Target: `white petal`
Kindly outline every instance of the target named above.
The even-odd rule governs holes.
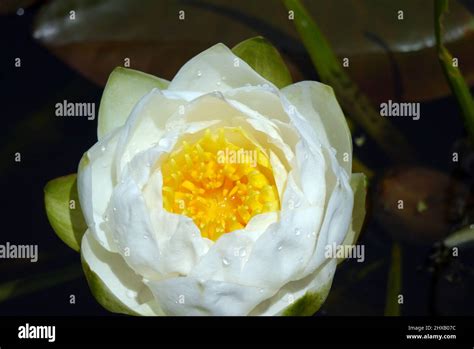
[[[227,100],[219,91],[213,93],[205,94],[185,105],[182,115],[173,115],[168,121],[166,128],[174,130],[185,127],[190,123],[204,123],[208,128],[213,124],[222,127],[226,126],[231,127],[241,127],[246,134],[251,140],[263,149],[267,148],[273,151],[286,166],[293,159],[294,155],[292,150],[281,137],[278,132],[279,128],[276,124],[258,112],[237,101],[231,99]],[[184,131],[180,130],[180,134]]]
[[[317,230],[320,223],[321,216],[316,215],[312,206],[291,211],[281,213],[281,217],[279,222],[272,225],[265,231],[252,247],[248,261],[245,265],[239,278],[239,283],[261,287],[268,287],[276,291],[286,283],[291,280],[299,278],[314,250],[315,238],[313,231]]]
[[[310,206],[302,195],[299,199],[300,208],[294,209],[282,209],[279,220],[274,222],[269,215],[265,225],[258,226],[259,230],[246,229],[226,234],[216,241],[207,254],[203,256],[191,275],[201,279],[209,279],[236,283],[237,284],[269,289],[275,292],[282,286],[292,279],[297,279],[305,267],[313,252],[317,237],[314,232],[319,230],[323,211],[323,207],[317,208]],[[300,190],[295,186],[289,185],[285,193],[289,197],[297,197],[298,193],[293,193],[293,189]],[[255,301],[249,298],[249,302]]]
[[[258,112],[241,103],[234,100],[228,100],[227,102],[246,116],[246,122],[257,132],[253,132],[253,136],[262,144],[268,143],[274,146],[274,151],[281,153],[281,158],[285,159],[287,162],[291,162],[294,155],[292,150],[282,138],[278,131],[278,127],[270,120]],[[263,136],[258,134],[259,132],[265,136]]]
[[[143,282],[141,278],[130,269],[119,254],[108,252],[98,244],[88,231],[82,239],[81,253],[84,260],[91,269],[107,287],[107,291],[114,295],[120,302],[133,311],[141,315],[164,315],[159,306],[154,302],[153,297],[148,288]]]
[[[110,251],[116,251],[110,232],[106,223],[106,210],[112,194],[115,183],[113,172],[114,159],[119,132],[118,130],[109,134],[103,139],[90,148],[86,155],[85,166],[79,166],[78,173],[78,192],[82,210],[87,224],[92,233],[100,244]]]
[[[179,130],[165,131],[157,146],[153,147],[134,156],[132,160],[124,166],[120,183],[115,187],[108,212],[110,216],[109,222],[120,251],[129,265],[137,272],[149,279],[157,279],[171,274],[187,274],[202,254],[206,253],[209,245],[208,241],[202,239],[196,226],[189,218],[168,213],[163,208],[161,191],[162,185],[162,179],[159,169],[161,156],[172,150],[178,138],[177,133],[184,137],[195,132],[201,132],[210,124],[205,122],[191,122],[185,124],[183,129]]]
[[[199,229],[191,219],[185,216],[171,213],[163,209],[162,190],[162,175],[160,170],[153,173],[143,193],[150,217],[150,218],[161,255],[160,261],[157,267],[164,277],[177,274],[184,275],[188,274],[201,257],[206,254],[212,242],[210,240],[202,238]]]
[[[224,95],[228,100],[233,100],[245,105],[249,108],[259,113],[272,121],[277,120],[281,122],[288,123],[290,120],[280,100],[278,93],[275,93],[272,89],[264,88],[257,86],[247,86],[249,87],[238,88],[225,92]]]
[[[325,254],[326,246],[334,244],[339,245],[342,243],[350,226],[353,206],[353,193],[349,183],[348,175],[340,167],[334,155],[329,152],[325,154],[329,159],[332,168],[326,172],[326,182],[329,184],[327,190],[329,195],[324,218],[319,234],[315,251],[311,259],[306,267],[305,273],[310,273],[321,266],[326,259]]]
[[[346,235],[342,245],[352,245],[356,244],[364,222],[366,210],[365,205],[367,190],[366,176],[362,173],[356,173],[352,174],[350,183],[352,190],[354,194],[354,201],[351,224]],[[339,263],[340,262],[344,259],[340,259]]]
[[[246,315],[252,310],[252,306],[255,302],[259,303],[269,295],[267,290],[241,285],[219,281],[207,280],[200,280],[190,276],[185,277],[171,278],[163,280],[150,282],[149,286],[164,311],[169,315],[186,316],[202,316],[206,315],[219,316],[233,316]]]
[[[158,265],[160,260],[160,253],[153,228],[151,224],[148,211],[140,189],[131,176],[127,178],[114,189],[110,205],[111,205],[109,223],[113,232],[114,238],[121,254],[132,269],[147,279],[159,277]]]
[[[182,67],[171,82],[168,88],[169,90],[186,91],[196,91],[204,93],[215,91],[225,91],[235,88],[244,86],[248,84],[253,85],[266,85],[273,86],[272,84],[257,73],[245,62],[233,54],[231,50],[222,44],[216,44],[193,58],[184,65]]]
[[[275,154],[273,151],[270,151],[270,163],[272,167],[273,170],[273,174],[278,192],[280,201],[282,202],[284,189],[287,181],[288,175],[288,173],[286,169],[279,158]]]
[[[199,97],[185,106],[182,115],[173,115],[168,121],[166,128],[176,130],[178,128],[180,136],[183,132],[182,128],[186,127],[190,123],[200,123],[205,126],[210,127],[211,125],[223,127],[227,126],[232,127],[241,127],[248,137],[262,149],[268,149],[274,152],[279,158],[283,165],[286,165],[293,159],[294,155],[292,150],[281,137],[278,132],[278,128],[273,122],[257,112],[234,100],[228,100],[219,92],[214,92]]]
[[[324,210],[324,204],[326,196],[326,184],[324,180],[326,169],[326,165],[321,148],[310,149],[308,144],[302,139],[296,146],[296,168],[298,172],[298,177],[301,189],[310,204],[320,210]]]
[[[306,118],[316,133],[317,139],[325,146],[335,148],[337,152],[337,158],[340,165],[345,169],[347,174],[351,175],[352,157],[352,141],[349,129],[343,113],[339,105],[331,87],[318,82],[310,81],[305,81],[293,84],[282,89],[281,92],[288,100],[294,108],[294,113],[298,114]],[[291,117],[290,105],[286,105]]]
[[[253,246],[260,237],[270,226],[278,220],[276,212],[269,212],[267,213],[254,216],[248,223],[245,228],[222,236],[211,246],[207,254],[201,258],[199,262],[189,275],[205,280],[210,279],[242,284],[241,273],[251,254]]]
[[[256,316],[270,316],[281,315],[289,307],[296,302],[302,297],[306,295],[312,295],[319,304],[313,304],[314,307],[318,308],[324,301],[330,289],[337,264],[335,260],[328,260],[326,263],[311,274],[300,280],[290,282],[280,289],[274,296],[258,305],[249,315]],[[316,309],[311,309],[311,312],[318,310]],[[310,309],[305,310],[309,311]]]
[[[188,123],[194,122],[213,121],[219,121],[225,124],[230,124],[234,118],[243,116],[243,114],[229,104],[220,92],[212,92],[200,96],[192,100],[184,105],[184,109],[181,110],[181,113],[174,114],[172,118],[169,121],[168,128],[173,128],[177,125],[182,126]]]
[[[258,227],[258,231],[252,231],[249,224],[245,229],[224,235],[211,246],[207,254],[203,255],[196,266],[188,275],[200,280],[209,280],[223,282],[230,284],[263,289],[271,295],[276,292],[289,281],[301,278],[308,262],[313,256],[318,232],[322,223],[325,199],[325,160],[318,148],[314,154],[303,140],[296,148],[296,163],[299,168],[295,173],[290,173],[283,200],[280,221],[270,220]],[[261,298],[260,292],[256,298],[249,298],[244,305],[246,310],[257,306]],[[162,288],[155,288],[154,292],[158,299],[164,298]],[[296,174],[300,178],[298,186],[293,178]],[[226,310],[214,310],[218,313]],[[306,192],[301,191],[302,187]]]
[[[117,146],[115,165],[116,177],[120,179],[122,170],[125,166],[134,156],[140,152],[148,149],[158,142],[162,137],[165,131],[165,126],[171,116],[178,113],[180,107],[187,102],[181,99],[165,97],[161,90],[154,89],[142,98],[133,109],[125,124],[122,128],[120,137]]]
[[[294,150],[294,147],[301,137],[296,131],[291,124],[291,120],[284,107],[280,98],[280,94],[268,89],[252,86],[228,91],[224,95],[229,102],[237,108],[241,108],[250,117],[259,120],[264,120],[270,124],[273,129],[277,130],[281,138],[287,146]]]

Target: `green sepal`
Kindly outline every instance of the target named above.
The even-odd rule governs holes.
[[[269,41],[264,38],[259,36],[245,40],[238,44],[232,49],[233,53],[250,65],[255,71],[279,88],[292,84],[292,77],[283,59],[278,51]]]
[[[53,229],[60,239],[70,247],[76,251],[80,251],[81,240],[87,228],[80,205],[77,189],[77,174],[72,174],[54,179],[48,182],[44,188],[44,198],[46,213],[49,221]]]

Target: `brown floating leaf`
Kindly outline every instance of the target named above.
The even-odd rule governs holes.
[[[389,171],[379,182],[376,194],[374,214],[378,221],[388,233],[392,235],[394,239],[417,243],[431,243],[442,238],[447,234],[454,221],[461,215],[452,211],[453,207],[459,207],[458,203],[465,203],[469,194],[468,188],[461,183],[441,172],[432,169],[420,167],[401,167]]]
[[[131,67],[151,73],[167,72],[162,78],[170,78],[187,59],[213,44],[221,41],[230,47],[250,37],[263,35],[275,44],[300,69],[306,70],[304,76],[308,78],[312,68],[308,61],[305,68],[301,61],[306,55],[287,12],[279,2],[266,0],[252,2],[211,0],[195,2],[174,0],[163,2],[159,1],[107,0],[99,2],[92,0],[54,0],[47,3],[39,13],[33,31],[34,36],[65,61],[96,82],[103,82],[113,67],[110,61],[123,63],[124,56],[134,53]],[[375,103],[400,96],[406,100],[423,100],[441,96],[449,92],[438,64],[434,48],[433,25],[431,16],[423,16],[419,14],[432,12],[432,3],[424,0],[356,0],[340,0],[336,2],[317,0],[306,3],[339,57],[347,57],[351,60],[347,72]],[[471,58],[474,54],[474,38],[470,13],[455,1],[450,14],[447,18],[447,42],[452,43],[449,47],[459,60],[466,78],[470,82],[474,82],[474,62]],[[404,9],[404,21],[397,20],[397,11],[400,7]],[[184,11],[185,20],[178,20],[179,11]],[[70,10],[75,10],[75,20],[70,19]],[[300,74],[293,74],[294,80],[298,82]],[[80,59],[81,54],[89,55],[89,59]],[[161,49],[162,45],[174,47]],[[94,56],[90,50],[97,50]]]
[[[113,69],[118,66],[124,66],[125,59],[128,59],[130,64],[128,67],[161,77],[168,80],[172,79],[175,74],[184,63],[195,55],[195,54],[207,48],[207,44],[200,44],[196,42],[180,42],[168,43],[146,42],[84,42],[68,44],[57,47],[51,47],[51,51],[89,79],[100,85],[104,86],[108,77]]]

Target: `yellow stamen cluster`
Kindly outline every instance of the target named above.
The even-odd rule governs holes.
[[[222,234],[243,228],[254,215],[266,212],[277,211],[280,206],[279,199],[270,163],[265,153],[256,146],[252,149],[245,149],[234,144],[236,133],[241,139],[245,137],[242,130],[229,128],[225,129],[221,128],[213,135],[208,129],[200,140],[191,145],[184,141],[181,147],[169,155],[162,164],[163,184],[163,206],[169,212],[186,215],[192,219],[201,231],[202,236],[216,241]],[[232,133],[233,143],[228,140],[227,133]]]

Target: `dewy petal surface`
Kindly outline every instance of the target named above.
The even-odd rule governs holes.
[[[113,172],[115,151],[117,146],[118,134],[116,130],[105,137],[105,138],[97,143],[84,155],[85,159],[81,163],[78,170],[78,188],[79,198],[85,219],[88,226],[94,236],[103,247],[110,251],[117,251],[112,239],[111,233],[106,222],[106,210],[115,185]]]
[[[235,88],[250,85],[273,85],[253,70],[246,62],[235,56],[229,48],[222,44],[216,44],[193,58],[182,67],[173,79],[168,87],[169,90],[184,91],[197,91],[202,93],[206,93],[218,90],[222,92]]]
[[[337,264],[335,260],[329,260],[310,275],[298,280],[290,282],[284,286],[272,297],[258,305],[249,315],[256,316],[267,316],[284,315],[284,312],[288,310],[299,300],[306,295],[317,299],[316,304],[312,304],[303,314],[293,314],[296,315],[313,315],[319,308],[324,301],[328,294],[330,289]],[[289,315],[294,315],[290,313]]]
[[[312,81],[303,81],[286,87],[281,90],[282,94],[287,98],[295,109],[294,111],[289,110],[289,113],[296,112],[304,116],[308,121],[315,131],[320,142],[326,146],[335,148],[337,152],[336,156],[341,166],[345,169],[347,174],[350,175],[352,171],[352,140],[348,126],[343,113],[339,105],[331,87],[321,83]]]
[[[119,254],[106,251],[103,247],[98,244],[90,232],[86,232],[82,241],[81,252],[83,261],[99,280],[89,280],[89,282],[95,282],[94,289],[96,297],[105,299],[110,310],[118,312],[124,312],[129,314],[150,315],[163,315],[162,311],[154,300],[147,286],[143,283],[142,278],[129,268],[123,259]]]
[[[139,293],[153,298],[141,303],[135,299],[122,301],[130,308],[150,307],[155,314],[158,309],[168,315],[279,315],[291,312],[292,301],[309,294],[316,300],[310,310],[315,311],[324,300],[330,287],[337,260],[324,258],[324,248],[331,243],[341,244],[350,228],[353,205],[353,193],[349,183],[351,168],[352,144],[345,119],[330,88],[323,84],[308,82],[293,84],[280,91],[254,71],[221,43],[203,52],[186,63],[171,82],[167,90],[153,90],[141,99],[133,109],[125,124],[102,140],[87,153],[87,160],[79,174],[81,200],[90,232],[82,241],[86,248],[83,257],[103,282],[110,287],[118,299],[123,296],[120,274],[111,264],[117,264],[134,275],[132,289],[140,289]],[[252,144],[265,152],[278,192],[280,211],[262,213],[251,217],[246,226],[222,235],[214,241],[203,236],[191,218],[165,210],[163,206],[163,179],[162,163],[181,141],[191,143],[203,137],[206,129],[213,133],[220,129],[240,129],[248,137],[238,145]]]

